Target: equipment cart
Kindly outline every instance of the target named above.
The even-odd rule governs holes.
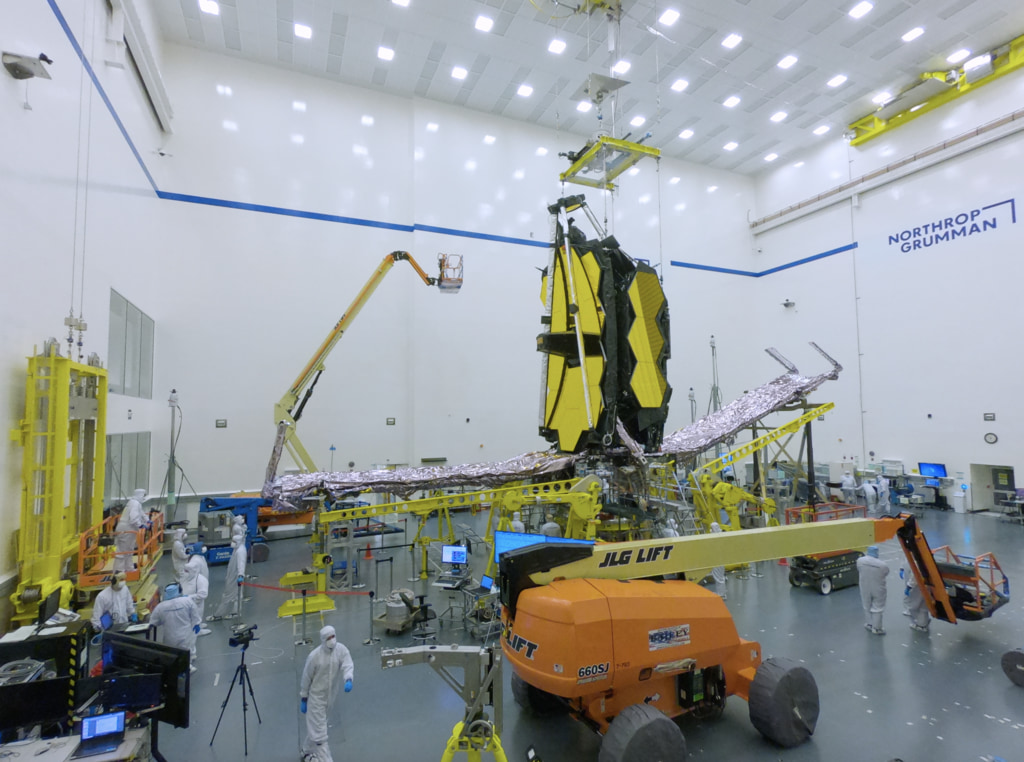
[[[790,561],[789,583],[796,587],[807,585],[817,588],[821,594],[827,595],[834,590],[858,584],[859,576],[856,566],[856,560],[864,554],[856,550],[795,557]]]

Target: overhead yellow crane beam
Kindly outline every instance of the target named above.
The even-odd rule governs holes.
[[[920,75],[921,80],[935,79],[950,84],[949,90],[941,92],[922,102],[916,104],[908,99],[907,108],[887,118],[880,118],[877,111],[849,124],[849,130],[853,136],[849,143],[855,146],[866,142],[932,111],[1024,66],[1024,35],[996,48],[992,53],[991,73],[970,81],[963,67],[947,72],[925,72]],[[879,111],[887,107],[883,105]]]

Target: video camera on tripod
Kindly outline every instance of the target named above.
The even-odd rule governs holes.
[[[238,624],[232,627],[232,633],[229,637],[229,645],[232,647],[239,647],[246,648],[252,641],[260,639],[253,634],[259,626],[255,625]]]

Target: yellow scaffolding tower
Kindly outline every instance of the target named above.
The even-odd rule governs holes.
[[[20,582],[11,599],[15,609],[14,622],[26,623],[35,620],[41,602],[59,589],[61,607],[69,607],[73,588],[70,572],[77,567],[71,564],[79,550],[79,536],[102,519],[104,481],[107,371],[98,365],[77,363],[58,354],[58,345],[52,343],[41,354],[28,358],[28,373],[25,394],[25,413],[19,427],[10,434],[23,448],[21,516],[17,547]]]

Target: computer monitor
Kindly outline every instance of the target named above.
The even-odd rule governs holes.
[[[940,487],[940,482],[938,478],[925,478],[925,485],[930,487],[934,487],[936,488]]]
[[[567,538],[557,538],[539,534],[522,533],[503,531],[495,531],[494,536],[494,562],[499,563],[501,554],[520,548],[538,544],[583,544],[594,545],[593,541]]]
[[[81,732],[81,740],[85,741],[105,736],[111,736],[124,733],[125,729],[125,711],[119,711],[107,714],[86,716],[82,719]]]
[[[490,589],[493,587],[494,581],[493,577],[486,575],[482,575],[480,583],[480,587],[484,589]]]
[[[442,545],[442,563],[460,566],[467,564],[467,548],[461,545]]]
[[[919,475],[926,477],[932,477],[947,478],[947,473],[946,468],[944,464],[932,463],[919,463]]]
[[[190,651],[123,634],[107,631],[102,634],[102,661],[104,674],[158,674],[161,678],[160,697],[164,706],[150,715],[156,719],[181,728],[189,728],[190,690]]]
[[[100,690],[103,705],[112,709],[122,709],[129,710],[134,712],[159,705],[161,701],[162,675],[155,674],[116,674],[104,675],[102,686]]]
[[[59,588],[53,591],[49,596],[39,604],[37,620],[37,626],[40,628],[44,626],[46,622],[58,612],[59,608],[61,593]]]

